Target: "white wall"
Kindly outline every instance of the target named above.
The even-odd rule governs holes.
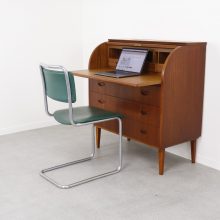
[[[220,78],[219,68],[220,58],[220,31],[218,30],[220,26],[220,8],[217,0],[211,1],[206,0],[198,1],[187,0],[183,1],[167,0],[168,1],[158,0],[153,1],[145,0],[137,0],[133,1],[121,0],[92,0],[83,0],[83,51],[84,65],[88,64],[88,59],[91,52],[98,44],[105,41],[110,38],[124,38],[147,39],[170,40],[197,41],[207,41],[206,78],[205,87],[204,108],[203,127],[202,136],[198,142],[198,146],[197,161],[220,170],[220,158],[219,137],[220,118],[219,114],[220,110],[219,84]],[[169,151],[188,158],[190,157],[189,144],[183,144],[174,148],[170,148]]]
[[[43,97],[41,81],[39,70],[39,63],[43,62],[51,64],[59,64],[63,65],[69,69],[78,69],[82,68],[82,32],[81,28],[82,4],[80,0],[75,1],[69,0],[36,0],[38,1],[22,0],[17,1],[11,0],[0,0],[0,53],[0,98],[1,102],[0,111],[0,134],[4,134],[53,124],[55,122],[45,114],[43,104]],[[81,89],[82,85],[81,81],[77,80],[77,88]],[[83,102],[84,96],[78,94],[78,98]]]

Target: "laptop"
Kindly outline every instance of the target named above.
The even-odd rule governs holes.
[[[119,78],[125,77],[136,76],[140,75],[144,65],[148,52],[148,50],[146,49],[132,49],[124,48],[121,53],[115,71],[103,72],[98,72],[94,74],[103,76]]]

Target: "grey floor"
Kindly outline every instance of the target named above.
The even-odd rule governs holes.
[[[187,160],[168,153],[166,155],[165,176],[159,176],[156,162],[157,158],[156,150],[134,141],[128,142],[124,138],[123,142],[124,164],[123,170],[118,174],[111,176],[70,189],[66,190],[59,189],[47,182],[39,176],[39,171],[50,166],[80,158],[89,154],[91,140],[89,127],[76,128],[60,126],[51,127],[23,132],[10,135],[0,136],[0,220],[82,220],[86,219],[103,220],[107,219],[118,220],[137,220],[141,219],[148,220],[172,219],[177,220],[213,220],[220,219],[220,172],[199,164],[193,165]],[[91,173],[111,169],[115,164],[115,159],[117,136],[103,131],[101,150],[98,151],[96,160],[79,166],[68,168],[50,174],[64,183],[72,182],[75,178],[87,177]]]

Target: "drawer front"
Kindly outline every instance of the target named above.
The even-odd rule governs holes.
[[[139,122],[128,118],[124,118],[123,121],[123,136],[125,136],[138,141],[154,146],[159,146],[159,127]],[[118,133],[118,122],[116,121],[110,121],[108,122],[98,123],[97,125],[100,127],[113,132],[116,133]]]
[[[141,122],[153,125],[159,127],[160,125],[160,111],[159,107],[149,106],[150,105],[141,104],[140,109],[138,113],[137,120]]]
[[[147,144],[155,146],[159,146],[159,127],[158,127],[151,125],[146,124],[142,122],[143,123],[134,122],[136,123],[133,123],[134,128],[135,132],[134,131],[133,137],[134,139]]]
[[[90,79],[89,82],[89,86],[90,92],[95,92],[115,97],[119,97],[125,99],[138,102],[145,104],[156,106],[160,106],[160,86],[150,86],[138,88],[134,87],[119,85],[112,83],[96,80]]]
[[[114,97],[105,95],[99,93],[91,92],[90,95],[90,106],[98,107],[99,108],[114,112],[118,112],[122,114],[127,118],[132,119],[132,120],[141,122],[159,127],[160,112],[158,107],[151,106],[134,102],[132,102],[128,100]]]
[[[123,127],[124,135],[130,138],[147,144],[155,146],[159,146],[159,127],[144,123],[144,122],[135,121],[135,120],[128,119],[124,121],[123,122]]]

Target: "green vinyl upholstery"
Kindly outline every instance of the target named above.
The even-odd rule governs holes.
[[[73,121],[75,124],[82,123],[87,123],[95,121],[113,118],[115,117],[122,118],[122,115],[118,113],[115,113],[103,110],[98,108],[86,106],[82,107],[79,107],[73,108]],[[59,110],[54,112],[54,117],[56,121],[62,124],[69,125],[71,125],[69,118],[69,109],[62,109],[64,110]]]
[[[43,75],[45,83],[46,91],[46,95],[51,98],[57,101],[66,102],[67,104],[68,100],[67,95],[67,91],[65,77],[64,73],[60,71],[52,70],[43,68]],[[74,78],[72,74],[70,73],[68,73],[70,83],[71,93],[72,103],[74,103],[76,102],[76,98],[75,85]]]

